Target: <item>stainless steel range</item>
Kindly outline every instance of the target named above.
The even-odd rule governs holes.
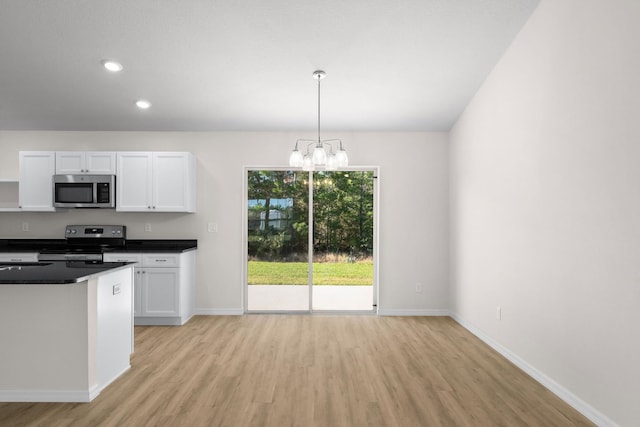
[[[102,262],[103,258],[103,253],[124,247],[126,240],[126,226],[122,225],[67,225],[65,231],[66,245],[61,248],[50,248],[41,250],[38,257],[38,261],[81,261]]]

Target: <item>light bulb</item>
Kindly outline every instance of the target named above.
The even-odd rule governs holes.
[[[313,163],[316,165],[324,165],[326,162],[327,155],[322,145],[318,144],[314,150],[313,155]]]
[[[103,60],[102,63],[103,67],[107,70],[111,72],[118,72],[123,70],[123,66],[119,62],[111,60]]]
[[[307,155],[305,155],[303,161],[302,169],[305,171],[312,171],[316,168],[314,168],[314,164],[312,160],[312,158]]]
[[[337,170],[337,163],[336,156],[334,155],[329,155],[326,162],[326,170],[330,171],[334,171]]]
[[[145,100],[139,100],[136,102],[136,106],[141,109],[146,109],[150,108],[151,104],[149,101]]]
[[[289,161],[289,165],[292,167],[299,167],[303,166],[303,163],[304,159],[302,154],[298,149],[294,149],[291,153]]]
[[[340,167],[344,167],[348,166],[348,157],[346,152],[344,149],[340,148],[335,155],[336,157],[337,166]]]

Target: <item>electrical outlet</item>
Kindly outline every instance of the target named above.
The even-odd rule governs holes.
[[[497,320],[501,320],[501,307],[498,306],[496,309],[496,318]]]
[[[145,232],[151,232],[151,223],[145,223],[144,230],[145,228]]]
[[[217,233],[218,230],[217,223],[213,222],[209,222],[211,223],[208,223],[208,228],[207,226],[208,232],[213,233]]]
[[[27,232],[29,231],[29,223],[27,222],[23,222],[22,225],[22,231]]]
[[[120,285],[121,284],[116,284],[114,285],[113,286],[113,295],[119,294],[121,292]]]
[[[417,293],[421,293],[422,291],[422,284],[418,282],[415,285],[415,292]]]

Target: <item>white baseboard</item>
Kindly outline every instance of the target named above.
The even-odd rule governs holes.
[[[449,310],[439,309],[390,309],[378,308],[377,314],[381,316],[449,316],[450,314]]]
[[[92,391],[54,391],[6,390],[0,390],[0,402],[82,402],[84,403],[92,401]]]
[[[45,402],[68,403],[72,402],[77,403],[87,403],[92,401],[108,386],[114,381],[130,369],[130,365],[128,365],[101,386],[96,385],[90,390],[61,391],[55,390],[0,390],[0,402]]]
[[[454,313],[449,313],[449,316],[462,326],[510,361],[560,398],[598,426],[603,427],[619,427],[616,423],[600,412],[576,396],[565,388],[518,356],[503,346],[492,339],[480,330],[464,320]]]
[[[377,314],[381,316],[450,316],[450,311],[443,309],[386,309],[378,308]],[[196,315],[241,315],[245,314],[243,310],[239,308],[215,309],[208,309],[203,308],[194,310]]]
[[[214,309],[206,309],[195,309],[195,314],[198,315],[243,315],[244,313],[243,309],[239,308]]]

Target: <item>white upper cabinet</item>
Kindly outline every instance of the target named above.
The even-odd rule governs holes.
[[[92,151],[88,152],[70,151],[58,151],[56,154],[56,174],[81,174],[104,175],[112,175],[116,174],[116,153],[112,152]]]
[[[151,195],[152,175],[152,153],[148,152],[119,152],[117,155],[117,165],[118,173],[116,179],[116,211],[150,211],[152,203]]]
[[[19,208],[26,211],[54,211],[53,202],[53,190],[52,177],[55,173],[55,152],[51,151],[20,151],[19,156]]]
[[[152,188],[153,194],[153,209],[165,212],[195,212],[195,157],[191,153],[177,152],[157,152],[153,154],[153,172],[152,176],[153,184]]]
[[[117,157],[117,197],[116,210],[121,211],[182,212],[195,212],[196,176],[196,170],[195,155],[185,152],[118,152]]]

